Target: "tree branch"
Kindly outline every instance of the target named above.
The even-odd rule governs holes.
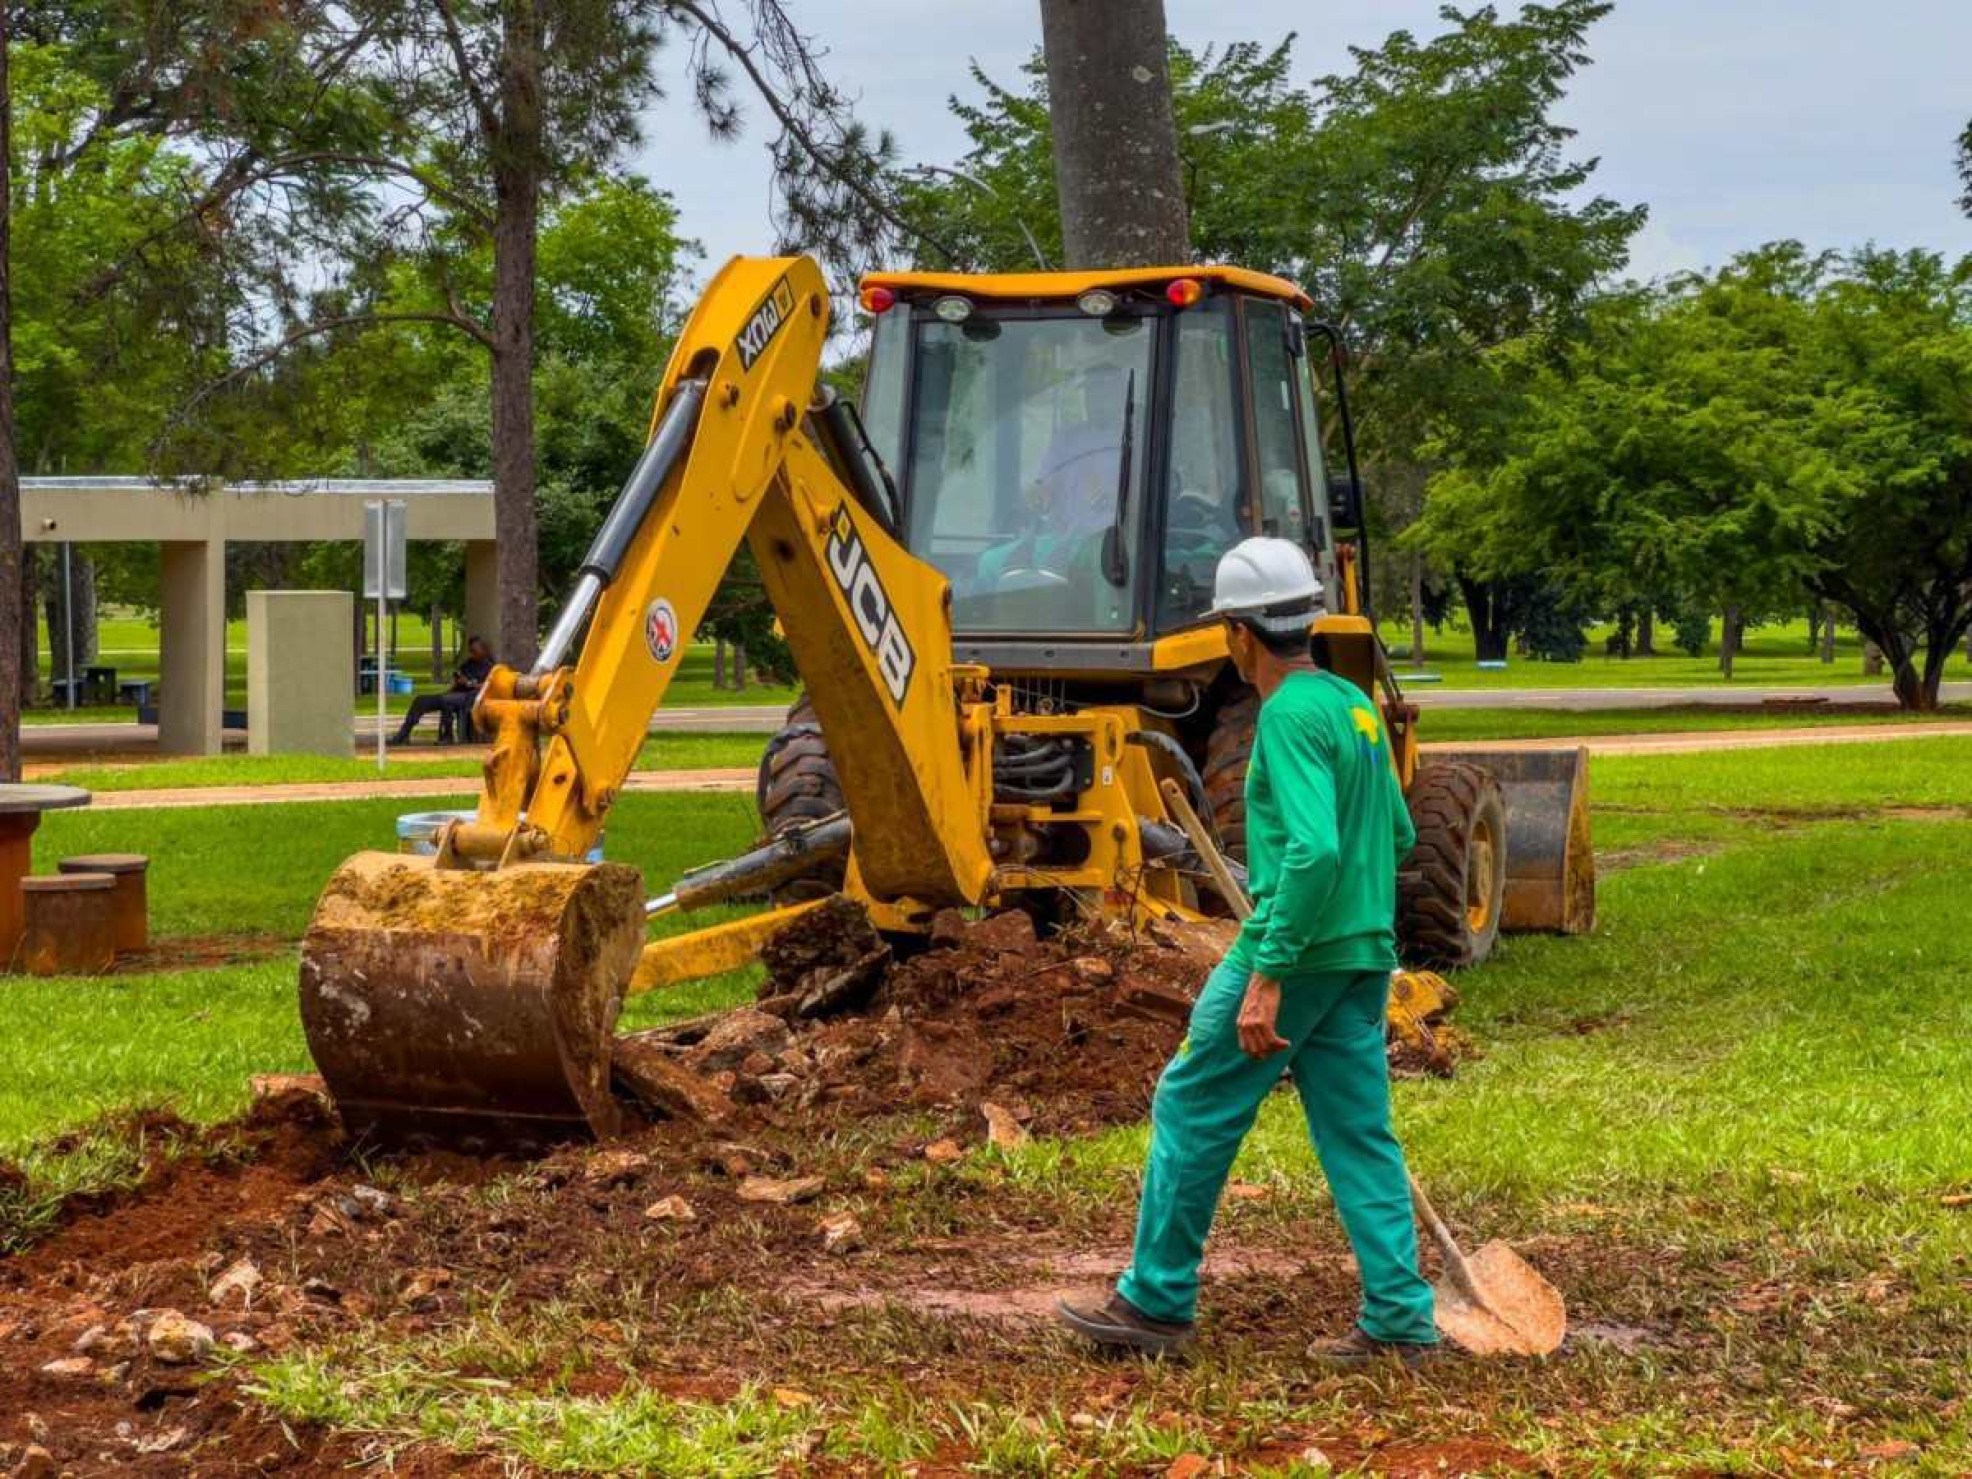
[[[457,328],[490,349],[493,343],[491,333],[469,316],[450,311],[404,311],[373,311],[333,316],[300,326],[275,343],[197,389],[171,416],[166,426],[151,445],[154,456],[170,430],[184,423],[196,408],[221,391],[273,363],[298,343],[346,328],[363,328],[394,324],[432,324]]]
[[[452,0],[432,0],[442,22],[449,47],[454,57],[462,84],[479,119],[482,130],[489,141],[500,137],[500,119],[485,91],[473,65],[454,11]]]
[[[660,0],[665,8],[688,16],[740,66],[783,129],[820,170],[900,233],[923,240],[953,261],[957,255],[947,243],[900,215],[889,201],[863,181],[840,167],[780,96],[758,64],[752,52],[701,0]]]

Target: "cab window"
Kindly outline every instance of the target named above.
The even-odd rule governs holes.
[[[1296,393],[1301,367],[1289,352],[1285,306],[1274,301],[1249,299],[1243,302],[1249,391],[1252,401],[1260,527],[1257,532],[1308,545],[1308,530],[1302,484],[1303,464],[1296,428],[1296,402],[1307,387]]]
[[[1244,536],[1248,522],[1239,478],[1239,417],[1236,399],[1231,300],[1220,298],[1175,316],[1173,412],[1170,425],[1169,487],[1164,509],[1163,555],[1156,616],[1160,631],[1190,623],[1209,611],[1218,558]]]
[[[1132,627],[1152,382],[1153,321],[1134,315],[1095,319],[1079,314],[1039,317],[977,315],[956,323],[925,316],[914,324],[908,445],[907,544],[952,580],[954,627],[977,632],[1123,632]],[[1120,522],[1121,580],[1111,580],[1103,550]]]

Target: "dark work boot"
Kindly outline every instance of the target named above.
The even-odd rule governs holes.
[[[1102,1349],[1128,1350],[1150,1355],[1162,1355],[1178,1351],[1190,1343],[1196,1330],[1194,1322],[1162,1321],[1146,1316],[1119,1293],[1112,1292],[1102,1303],[1058,1301],[1057,1316],[1063,1324]]]
[[[1382,1341],[1371,1336],[1358,1325],[1343,1337],[1318,1341],[1308,1350],[1309,1357],[1318,1364],[1340,1368],[1359,1368],[1383,1361],[1393,1361],[1412,1368],[1445,1358],[1451,1352],[1443,1342],[1422,1343]]]

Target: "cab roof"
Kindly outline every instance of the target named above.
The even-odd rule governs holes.
[[[1281,299],[1305,311],[1313,306],[1311,299],[1300,287],[1280,277],[1222,264],[1097,270],[1000,274],[877,272],[864,275],[860,288],[885,287],[901,296],[951,293],[984,300],[1071,300],[1093,288],[1158,290],[1175,279],[1190,278],[1225,289]]]

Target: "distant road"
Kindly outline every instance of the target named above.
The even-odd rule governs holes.
[[[1693,705],[1740,706],[1820,700],[1836,704],[1896,707],[1888,685],[1850,684],[1819,687],[1747,687],[1725,684],[1679,687],[1450,689],[1419,684],[1403,688],[1407,698],[1423,707],[1474,709],[1541,709],[1571,711],[1673,707]],[[1941,702],[1972,700],[1972,682],[1960,681],[1941,685]],[[1400,688],[1405,684],[1401,668],[1396,674]]]

